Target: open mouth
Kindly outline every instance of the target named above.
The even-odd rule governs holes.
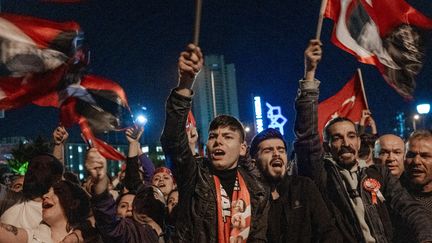
[[[160,188],[167,186],[163,183],[161,183],[156,186]]]
[[[274,168],[282,168],[284,164],[281,160],[274,160],[270,162],[270,166]]]
[[[46,202],[43,202],[42,207],[43,209],[47,209],[53,207],[54,205],[50,203]]]
[[[212,156],[213,159],[217,159],[223,157],[225,155],[225,151],[224,151],[220,149],[217,149],[213,151]]]

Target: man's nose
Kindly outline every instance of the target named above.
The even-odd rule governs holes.
[[[413,159],[413,162],[416,164],[421,164],[422,159],[419,153],[416,153]]]
[[[222,144],[222,136],[217,136],[215,140],[215,143],[213,144],[218,145]]]
[[[395,159],[395,154],[392,152],[390,152],[387,158],[388,161],[394,161]]]

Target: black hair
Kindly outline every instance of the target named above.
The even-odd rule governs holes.
[[[329,128],[333,125],[340,122],[350,122],[354,127],[356,129],[354,122],[347,118],[343,117],[337,117],[333,119],[332,119],[326,123],[326,124],[323,130],[323,140],[324,142],[328,142],[329,140]]]
[[[64,179],[70,181],[79,185],[82,183],[80,181],[78,175],[70,171],[65,171],[63,174]]]
[[[221,127],[227,127],[234,131],[239,131],[240,135],[241,142],[244,142],[245,138],[245,133],[244,128],[241,122],[236,118],[232,116],[228,115],[218,115],[218,116],[214,118],[211,122],[209,127],[209,131],[215,130]]]
[[[123,193],[118,196],[116,200],[116,206],[118,206],[122,198],[127,195],[134,195],[135,197],[136,193],[132,191],[128,191],[130,192]]]
[[[90,203],[88,194],[77,184],[67,180],[63,180],[58,182],[53,185],[53,189],[55,194],[59,199],[59,201],[67,218],[68,226],[74,228],[80,224],[86,222],[86,221],[90,214]]]
[[[252,140],[249,152],[251,157],[254,158],[257,153],[259,149],[259,144],[263,141],[269,139],[276,138],[282,140],[286,149],[287,149],[286,142],[284,139],[282,134],[277,130],[273,128],[267,128],[256,135]]]
[[[30,159],[28,169],[25,175],[23,187],[23,195],[26,200],[30,200],[38,197],[42,197],[46,193],[53,184],[61,180],[63,172],[63,164],[56,158],[50,154],[41,154],[37,155]]]

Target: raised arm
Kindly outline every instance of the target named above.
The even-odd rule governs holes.
[[[317,115],[318,111],[319,81],[315,79],[315,72],[322,55],[321,46],[321,42],[318,40],[311,40],[304,53],[305,63],[305,78],[299,81],[299,88],[297,97],[295,101],[295,105],[296,113],[294,130],[296,138],[294,143],[294,147],[297,158],[298,172],[301,175],[308,176],[315,180],[319,180],[320,174],[323,168],[321,160],[322,152],[322,147],[318,131],[318,119]]]
[[[192,96],[192,89],[193,83],[198,73],[201,69],[203,64],[203,58],[199,47],[189,43],[186,51],[182,52],[178,61],[179,77],[178,85],[171,93],[166,102],[166,119],[164,129],[161,138],[162,147],[168,159],[173,163],[172,168],[176,178],[180,190],[187,181],[192,181],[196,173],[196,163],[189,146],[188,138],[186,132],[186,124],[188,113],[191,108]]]
[[[419,242],[432,242],[432,218],[431,214],[420,202],[413,198],[401,184],[399,179],[391,174],[386,166],[378,165],[372,165],[381,169],[381,175],[384,179],[383,185],[385,185],[383,192],[385,200],[392,210],[394,210],[408,225],[413,232]]]
[[[65,143],[69,135],[65,128],[63,126],[59,126],[54,130],[53,135],[53,140],[54,144],[53,151],[53,155],[60,161],[64,164],[65,164],[64,153],[64,149]]]

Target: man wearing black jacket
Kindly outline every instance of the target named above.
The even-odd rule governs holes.
[[[319,89],[320,82],[314,79],[316,69],[321,57],[321,44],[319,40],[311,40],[305,52],[305,78],[301,80],[298,95],[296,99],[296,113],[295,128],[296,140],[294,145],[298,160],[299,174],[306,175],[312,178],[317,185],[343,237],[345,242],[392,242],[392,223],[389,216],[388,208],[394,212],[399,213],[404,221],[410,226],[419,242],[432,242],[432,219],[424,214],[424,209],[401,185],[398,179],[392,175],[385,166],[377,165],[366,166],[358,160],[358,152],[360,145],[360,140],[353,122],[346,118],[338,117],[328,122],[323,131],[323,145],[320,140],[317,125],[317,113]]]
[[[186,50],[180,54],[178,65],[179,71],[179,84],[171,93],[166,102],[166,120],[161,140],[163,149],[168,159],[173,162],[173,171],[175,175],[179,193],[178,212],[174,242],[236,242],[246,240],[250,242],[266,242],[268,200],[269,192],[258,180],[259,172],[242,159],[246,153],[245,133],[242,125],[235,117],[224,115],[217,116],[210,124],[207,145],[207,157],[197,158],[193,155],[189,146],[186,131],[186,123],[193,96],[192,86],[196,76],[202,67],[203,63],[203,57],[199,47],[189,44]]]
[[[288,160],[286,148],[286,143],[281,133],[277,130],[272,128],[268,128],[255,136],[251,143],[250,154],[255,160],[258,167],[263,174],[266,181],[271,187],[270,209],[269,211],[267,236],[268,242],[324,242],[333,243],[340,242],[340,236],[338,231],[331,219],[330,214],[324,202],[318,189],[310,178],[298,176],[291,176],[287,174],[288,164]]]

